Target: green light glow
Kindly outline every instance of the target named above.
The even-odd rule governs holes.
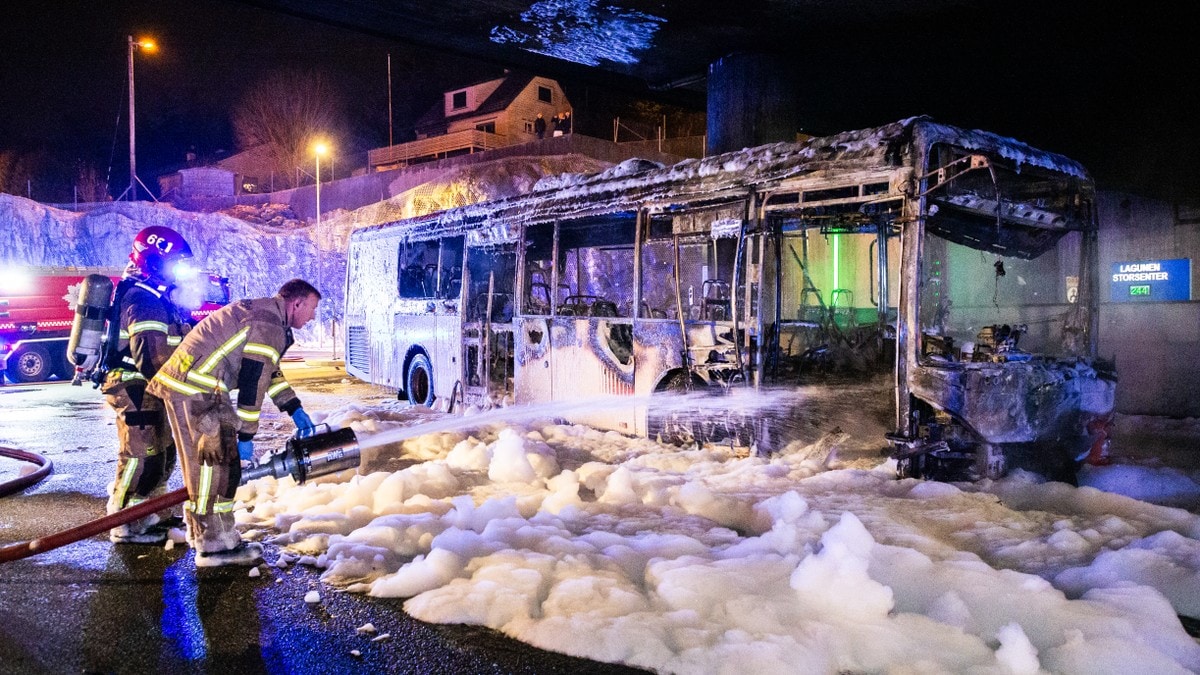
[[[839,263],[840,255],[840,235],[834,234],[833,239],[833,289],[841,289],[840,280],[840,267]]]

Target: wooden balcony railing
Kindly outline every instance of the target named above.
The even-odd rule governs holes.
[[[508,145],[505,136],[472,129],[455,132],[368,151],[368,167],[371,172],[382,166],[390,167],[406,165],[416,160],[428,160],[444,157],[450,154],[462,154],[490,150]]]

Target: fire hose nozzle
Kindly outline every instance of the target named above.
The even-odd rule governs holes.
[[[242,471],[242,483],[268,476],[280,479],[289,475],[301,484],[310,479],[359,466],[360,452],[357,438],[352,428],[348,427],[289,439],[283,451],[264,458],[262,463]]]
[[[299,483],[304,483],[307,479],[359,467],[360,450],[356,436],[350,427],[289,439],[284,451],[264,459],[264,463],[242,470],[241,483],[268,476],[279,478],[291,475]],[[187,487],[148,500],[72,529],[34,540],[0,546],[0,563],[21,559],[71,543],[181,503],[188,499]]]

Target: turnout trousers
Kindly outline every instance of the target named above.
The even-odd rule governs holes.
[[[165,493],[166,484],[176,464],[176,449],[169,431],[161,400],[145,392],[145,382],[141,380],[125,383],[119,380],[119,374],[113,373],[105,384],[104,393],[108,405],[115,412],[118,438],[118,459],[115,479],[107,506],[107,512],[112,513]],[[132,531],[139,532],[158,519],[148,517],[129,524]]]
[[[190,498],[183,506],[188,542],[196,552],[215,553],[236,548],[241,540],[233,515],[234,497],[242,474],[237,448],[237,418],[227,394],[219,392],[211,394],[172,395],[164,402],[177,447],[183,476]]]

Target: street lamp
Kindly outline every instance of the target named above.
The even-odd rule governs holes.
[[[321,238],[321,217],[320,194],[321,181],[320,164],[321,156],[327,154],[330,150],[328,144],[323,141],[316,141],[312,148],[315,159],[315,173],[316,185],[315,189],[316,215],[315,228],[316,232],[317,266],[317,286],[320,290],[322,286],[322,276],[323,258]],[[336,357],[336,337],[332,328],[331,333],[334,357]]]
[[[129,141],[130,179],[128,191],[131,201],[136,200],[136,185],[138,181],[136,171],[135,109],[134,60],[134,51],[139,48],[151,53],[157,48],[153,41],[146,39],[135,41],[131,34],[128,38],[128,76],[129,98]]]
[[[328,145],[322,141],[316,141],[313,146],[313,151],[315,158],[316,202],[316,231],[318,264],[317,267],[317,287],[321,287],[322,266],[321,265],[322,254],[321,243],[321,222],[320,189],[321,182],[320,177],[320,162],[321,156],[326,154],[330,151]]]

